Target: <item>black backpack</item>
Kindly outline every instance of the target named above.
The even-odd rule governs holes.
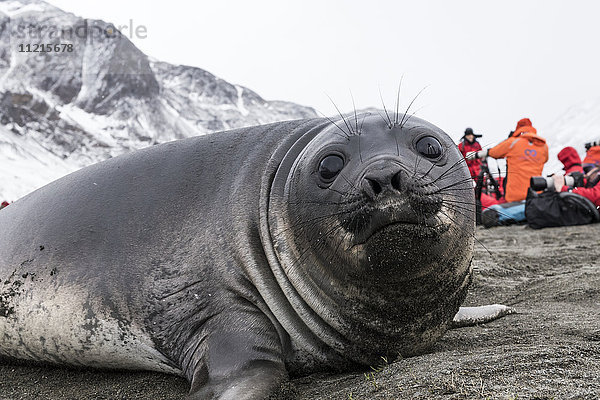
[[[600,214],[594,204],[588,199],[580,195],[569,192],[561,192],[545,191],[538,195],[533,189],[529,189],[526,201],[525,214],[530,227],[536,229],[547,227],[567,226],[588,224],[600,221]]]

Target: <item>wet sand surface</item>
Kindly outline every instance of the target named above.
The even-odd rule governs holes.
[[[600,224],[586,226],[533,230],[525,226],[503,227],[477,230],[478,241],[474,262],[474,279],[465,306],[499,303],[515,306],[517,313],[485,325],[450,330],[428,354],[401,360],[358,373],[336,374],[318,374],[294,379],[285,385],[277,398],[320,399],[527,399],[600,399]],[[0,399],[180,399],[187,393],[188,385],[182,378],[156,373],[83,370],[0,364]]]

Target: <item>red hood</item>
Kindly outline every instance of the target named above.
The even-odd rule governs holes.
[[[564,164],[565,170],[569,170],[571,168],[576,164],[581,165],[581,161],[580,157],[574,147],[564,147],[558,154],[558,159]]]
[[[518,121],[517,125],[515,130],[517,130],[522,127],[527,126],[532,126],[531,120],[528,118],[522,118],[522,119]]]

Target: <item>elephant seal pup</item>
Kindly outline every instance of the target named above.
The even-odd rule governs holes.
[[[376,364],[382,355],[391,358],[422,353],[446,331],[464,298],[470,281],[475,211],[470,177],[456,146],[440,129],[415,117],[401,123],[383,120],[377,115],[358,115],[351,121],[320,119],[289,121],[180,140],[138,151],[79,170],[26,196],[0,212],[0,357],[75,366],[156,370],[183,375],[191,382],[190,397],[201,399],[262,399],[277,389],[288,373],[298,374],[319,370],[341,370]]]

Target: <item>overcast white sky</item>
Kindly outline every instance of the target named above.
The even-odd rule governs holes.
[[[499,2],[477,0],[385,1],[343,1],[309,0],[290,2],[279,0],[158,1],[124,0],[83,1],[79,0],[49,0],[53,5],[87,18],[101,19],[119,25],[146,26],[148,37],[131,39],[146,54],[164,61],[201,67],[228,81],[249,87],[265,98],[287,100],[311,106],[326,114],[335,113],[327,94],[344,110],[352,109],[351,90],[358,108],[381,106],[379,86],[388,106],[393,105],[400,76],[405,75],[401,103],[405,108],[422,87],[429,86],[416,103],[417,115],[438,125],[457,140],[468,125],[484,135],[482,144],[504,139],[520,117],[530,117],[543,137],[543,129],[568,108],[583,101],[600,97],[600,1],[506,0]]]

